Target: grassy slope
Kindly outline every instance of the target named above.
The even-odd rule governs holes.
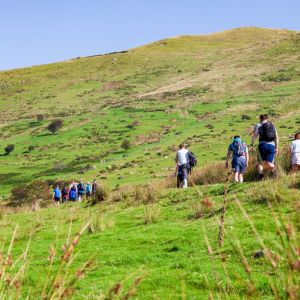
[[[186,36],[164,40],[123,53],[77,59],[66,62],[0,73],[1,148],[12,142],[17,147],[10,156],[0,156],[0,195],[7,196],[12,187],[38,177],[68,179],[81,177],[86,180],[96,177],[104,179],[112,186],[128,183],[144,183],[150,179],[164,178],[173,167],[174,146],[184,140],[190,143],[200,159],[200,167],[211,160],[223,158],[231,137],[235,132],[247,136],[259,112],[269,112],[277,124],[282,142],[287,142],[293,132],[299,128],[300,37],[298,32],[248,28],[234,30],[207,36]],[[205,276],[208,278],[210,289],[217,294],[225,280],[219,260],[220,252],[217,241],[219,214],[223,200],[221,184],[209,187],[201,187],[201,193],[207,194],[215,203],[215,216],[209,217],[201,203],[203,198],[195,189],[184,191],[165,190],[157,203],[149,206],[135,206],[126,202],[117,204],[104,203],[101,207],[83,208],[84,204],[70,205],[33,212],[24,212],[2,216],[0,234],[6,248],[15,224],[21,224],[13,254],[21,253],[25,247],[30,231],[35,227],[37,231],[33,239],[30,252],[31,263],[24,289],[41,283],[45,275],[46,258],[51,244],[59,249],[65,239],[72,218],[74,232],[90,217],[100,219],[99,214],[103,215],[104,230],[84,235],[77,249],[79,254],[73,266],[73,270],[92,255],[98,267],[79,283],[78,299],[88,296],[92,299],[101,291],[107,291],[116,281],[121,280],[144,264],[146,275],[139,289],[139,299],[180,299],[184,290],[188,299],[206,299],[209,291]],[[268,246],[277,250],[278,242],[273,216],[263,200],[268,187],[270,199],[284,201],[276,210],[283,212],[285,218],[296,222],[294,203],[299,197],[299,190],[289,189],[276,182],[274,186],[267,183],[260,189],[260,185],[249,184],[231,187],[229,208],[227,212],[225,247],[220,251],[228,257],[227,268],[235,288],[230,290],[230,299],[247,297],[246,283],[249,278],[243,270],[239,256],[229,243],[237,235],[251,264],[257,290],[256,298],[273,299],[268,283],[269,277],[277,283],[281,278],[275,275],[266,259],[254,260],[252,255],[260,246],[232,198],[235,193],[241,200]],[[58,117],[65,119],[65,126],[55,135],[49,135],[45,128],[49,121]],[[209,258],[201,225],[202,221],[215,253],[214,258]],[[146,210],[159,214],[157,223],[144,225]],[[120,149],[120,144],[126,137],[135,145],[126,153]],[[289,80],[281,82],[270,81],[270,76],[276,79],[279,75]],[[199,210],[204,214],[200,220],[191,218]],[[88,164],[96,165],[96,169],[82,172]],[[38,114],[42,114],[47,118],[40,122],[35,121]],[[36,147],[34,151],[26,153],[29,144]],[[221,273],[219,278],[214,278],[214,270]],[[132,128],[127,127],[135,121],[137,125]],[[241,115],[251,118],[244,122]],[[280,265],[284,277],[284,265]]]
[[[210,160],[223,158],[226,147],[233,133],[248,134],[249,127],[256,122],[258,112],[263,111],[273,114],[284,142],[299,126],[299,68],[300,40],[298,32],[248,28],[203,36],[186,36],[164,40],[122,53],[75,59],[66,62],[4,72],[0,72],[0,106],[2,113],[0,117],[1,134],[0,149],[13,142],[17,149],[9,156],[0,156],[1,195],[7,195],[12,186],[29,181],[37,177],[70,179],[74,177],[86,179],[103,178],[112,186],[119,184],[144,182],[150,179],[164,177],[173,167],[174,146],[186,139],[199,156],[201,165]],[[45,128],[51,119],[60,117],[65,120],[65,127],[52,137]],[[120,144],[127,137],[135,146],[125,154],[120,149]],[[265,79],[280,74],[288,77],[288,81],[276,83]],[[37,123],[36,118],[37,114],[44,114],[45,120]],[[85,172],[87,164],[93,165],[97,168]],[[29,145],[37,147],[30,153],[26,153]],[[241,117],[245,113],[251,120],[243,121]],[[137,126],[127,126],[136,121]]]
[[[223,185],[217,185],[184,191],[171,190],[164,192],[155,204],[133,206],[129,202],[104,204],[98,207],[84,208],[85,204],[68,205],[58,208],[45,209],[37,212],[25,212],[15,214],[1,220],[1,239],[9,239],[16,223],[20,225],[13,257],[24,251],[31,229],[36,228],[30,250],[30,267],[24,288],[39,286],[45,281],[48,251],[53,244],[57,250],[59,258],[60,247],[65,241],[72,219],[72,231],[76,232],[87,219],[101,217],[100,225],[93,234],[85,233],[77,247],[78,255],[72,267],[74,271],[87,260],[92,257],[97,267],[79,282],[76,299],[82,299],[89,296],[93,300],[101,292],[105,292],[118,281],[137,271],[143,265],[145,277],[139,289],[138,299],[180,299],[183,292],[189,299],[207,299],[209,290],[218,295],[222,285],[229,283],[225,276],[220,258],[221,254],[227,257],[226,267],[233,284],[228,290],[229,299],[239,299],[245,297],[248,293],[247,283],[249,278],[242,265],[240,255],[231,244],[238,239],[251,266],[251,278],[255,283],[256,293],[252,294],[252,298],[273,299],[272,291],[268,283],[269,278],[280,286],[282,278],[276,276],[267,258],[253,259],[254,252],[261,248],[249,224],[242,215],[233,199],[238,198],[250,215],[259,233],[267,245],[276,253],[280,248],[273,216],[264,199],[268,195],[274,195],[268,198],[274,205],[275,212],[283,214],[283,218],[288,222],[297,222],[298,216],[294,209],[294,203],[299,197],[299,190],[287,189],[288,180],[284,184],[279,183],[246,184],[242,186],[233,185],[229,187],[229,200],[225,224],[226,232],[224,249],[219,248],[217,240],[218,236],[218,221],[223,200]],[[212,217],[202,203],[203,196],[208,196],[214,203],[214,213]],[[146,209],[156,212],[157,223],[145,224]],[[208,256],[204,233],[201,224],[203,224],[214,253],[212,257]],[[284,279],[285,266],[282,260],[278,267]],[[201,212],[202,216],[198,219],[194,218],[195,214]],[[278,292],[284,297],[284,291],[281,287]],[[285,197],[279,205],[275,204]],[[205,283],[207,276],[209,284]]]

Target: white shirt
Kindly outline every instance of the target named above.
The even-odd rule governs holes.
[[[292,141],[291,145],[291,149],[293,154],[298,153],[300,153],[300,140],[296,140]]]
[[[179,151],[178,149],[177,155],[178,161],[178,165],[181,166],[181,165],[189,163],[189,157],[188,153],[189,153],[188,149],[180,149]]]

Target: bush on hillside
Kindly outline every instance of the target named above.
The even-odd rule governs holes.
[[[45,181],[37,180],[27,184],[21,185],[16,187],[12,189],[11,194],[10,200],[10,204],[14,206],[21,206],[25,204],[31,204],[39,200],[43,200],[44,201],[49,200],[51,199],[51,195],[48,183]]]
[[[6,155],[8,155],[14,150],[15,146],[12,144],[8,145],[4,148],[4,150]]]
[[[291,80],[291,76],[289,74],[279,73],[275,73],[277,74],[273,74],[268,76],[263,77],[263,81],[280,82],[289,81]]]
[[[133,195],[133,200],[135,204],[151,204],[156,203],[159,197],[159,190],[155,185],[153,182],[153,184],[145,186],[136,186]]]
[[[276,158],[278,169],[280,174],[282,174],[287,173],[291,171],[291,162],[290,147],[287,145],[285,145],[285,146],[281,148]]]
[[[108,200],[110,196],[110,190],[107,186],[102,183],[98,185],[97,184],[96,190],[92,197],[91,196],[90,203],[91,205],[95,205],[104,201]]]
[[[39,114],[36,116],[36,120],[39,122],[43,121],[44,119],[44,115],[43,114]]]
[[[228,175],[228,169],[225,168],[225,162],[216,162],[211,164],[207,165],[199,170],[200,169],[194,170],[191,177],[191,181],[193,184],[200,185],[213,184],[218,183],[222,183],[226,182]]]
[[[48,130],[53,134],[57,131],[62,127],[64,122],[62,121],[64,120],[59,119],[55,119],[57,120],[53,120],[47,127]]]
[[[256,156],[256,152],[255,155],[251,155],[251,152],[249,158],[248,166],[244,175],[244,181],[246,182],[257,181],[259,180],[258,171],[258,165]]]
[[[121,148],[125,150],[126,152],[129,148],[130,149],[131,146],[130,141],[129,141],[126,139],[122,142],[121,147]]]

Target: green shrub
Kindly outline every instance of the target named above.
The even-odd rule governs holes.
[[[131,145],[129,141],[126,139],[122,142],[121,147],[121,148],[125,150],[126,152],[129,148],[130,150]]]
[[[6,155],[8,155],[14,150],[15,146],[12,144],[8,145],[4,148],[4,150]]]
[[[102,183],[98,185],[97,185],[95,193],[92,196],[90,202],[91,205],[94,205],[100,203],[109,199],[110,195],[110,190],[107,186]]]
[[[57,120],[53,120],[47,127],[48,130],[53,134],[59,129],[63,126],[64,121],[60,119],[55,119]]]
[[[36,180],[26,185],[21,185],[16,187],[12,189],[11,194],[10,200],[10,204],[14,206],[20,206],[26,204],[31,204],[39,200],[44,200],[42,201],[50,200],[51,196],[49,187],[48,182],[40,180]]]
[[[263,81],[280,82],[282,82],[291,80],[291,76],[287,74],[281,73],[277,73],[275,74],[271,74],[273,75],[266,76],[262,78]]]

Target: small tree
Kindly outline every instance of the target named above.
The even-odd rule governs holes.
[[[4,148],[4,150],[6,155],[8,155],[14,150],[15,146],[12,144],[8,145]]]
[[[122,142],[121,147],[121,148],[125,150],[126,152],[131,146],[130,142],[126,139]]]
[[[57,120],[53,120],[48,126],[47,129],[53,134],[59,129],[63,126],[63,120],[59,119],[55,119]]]

